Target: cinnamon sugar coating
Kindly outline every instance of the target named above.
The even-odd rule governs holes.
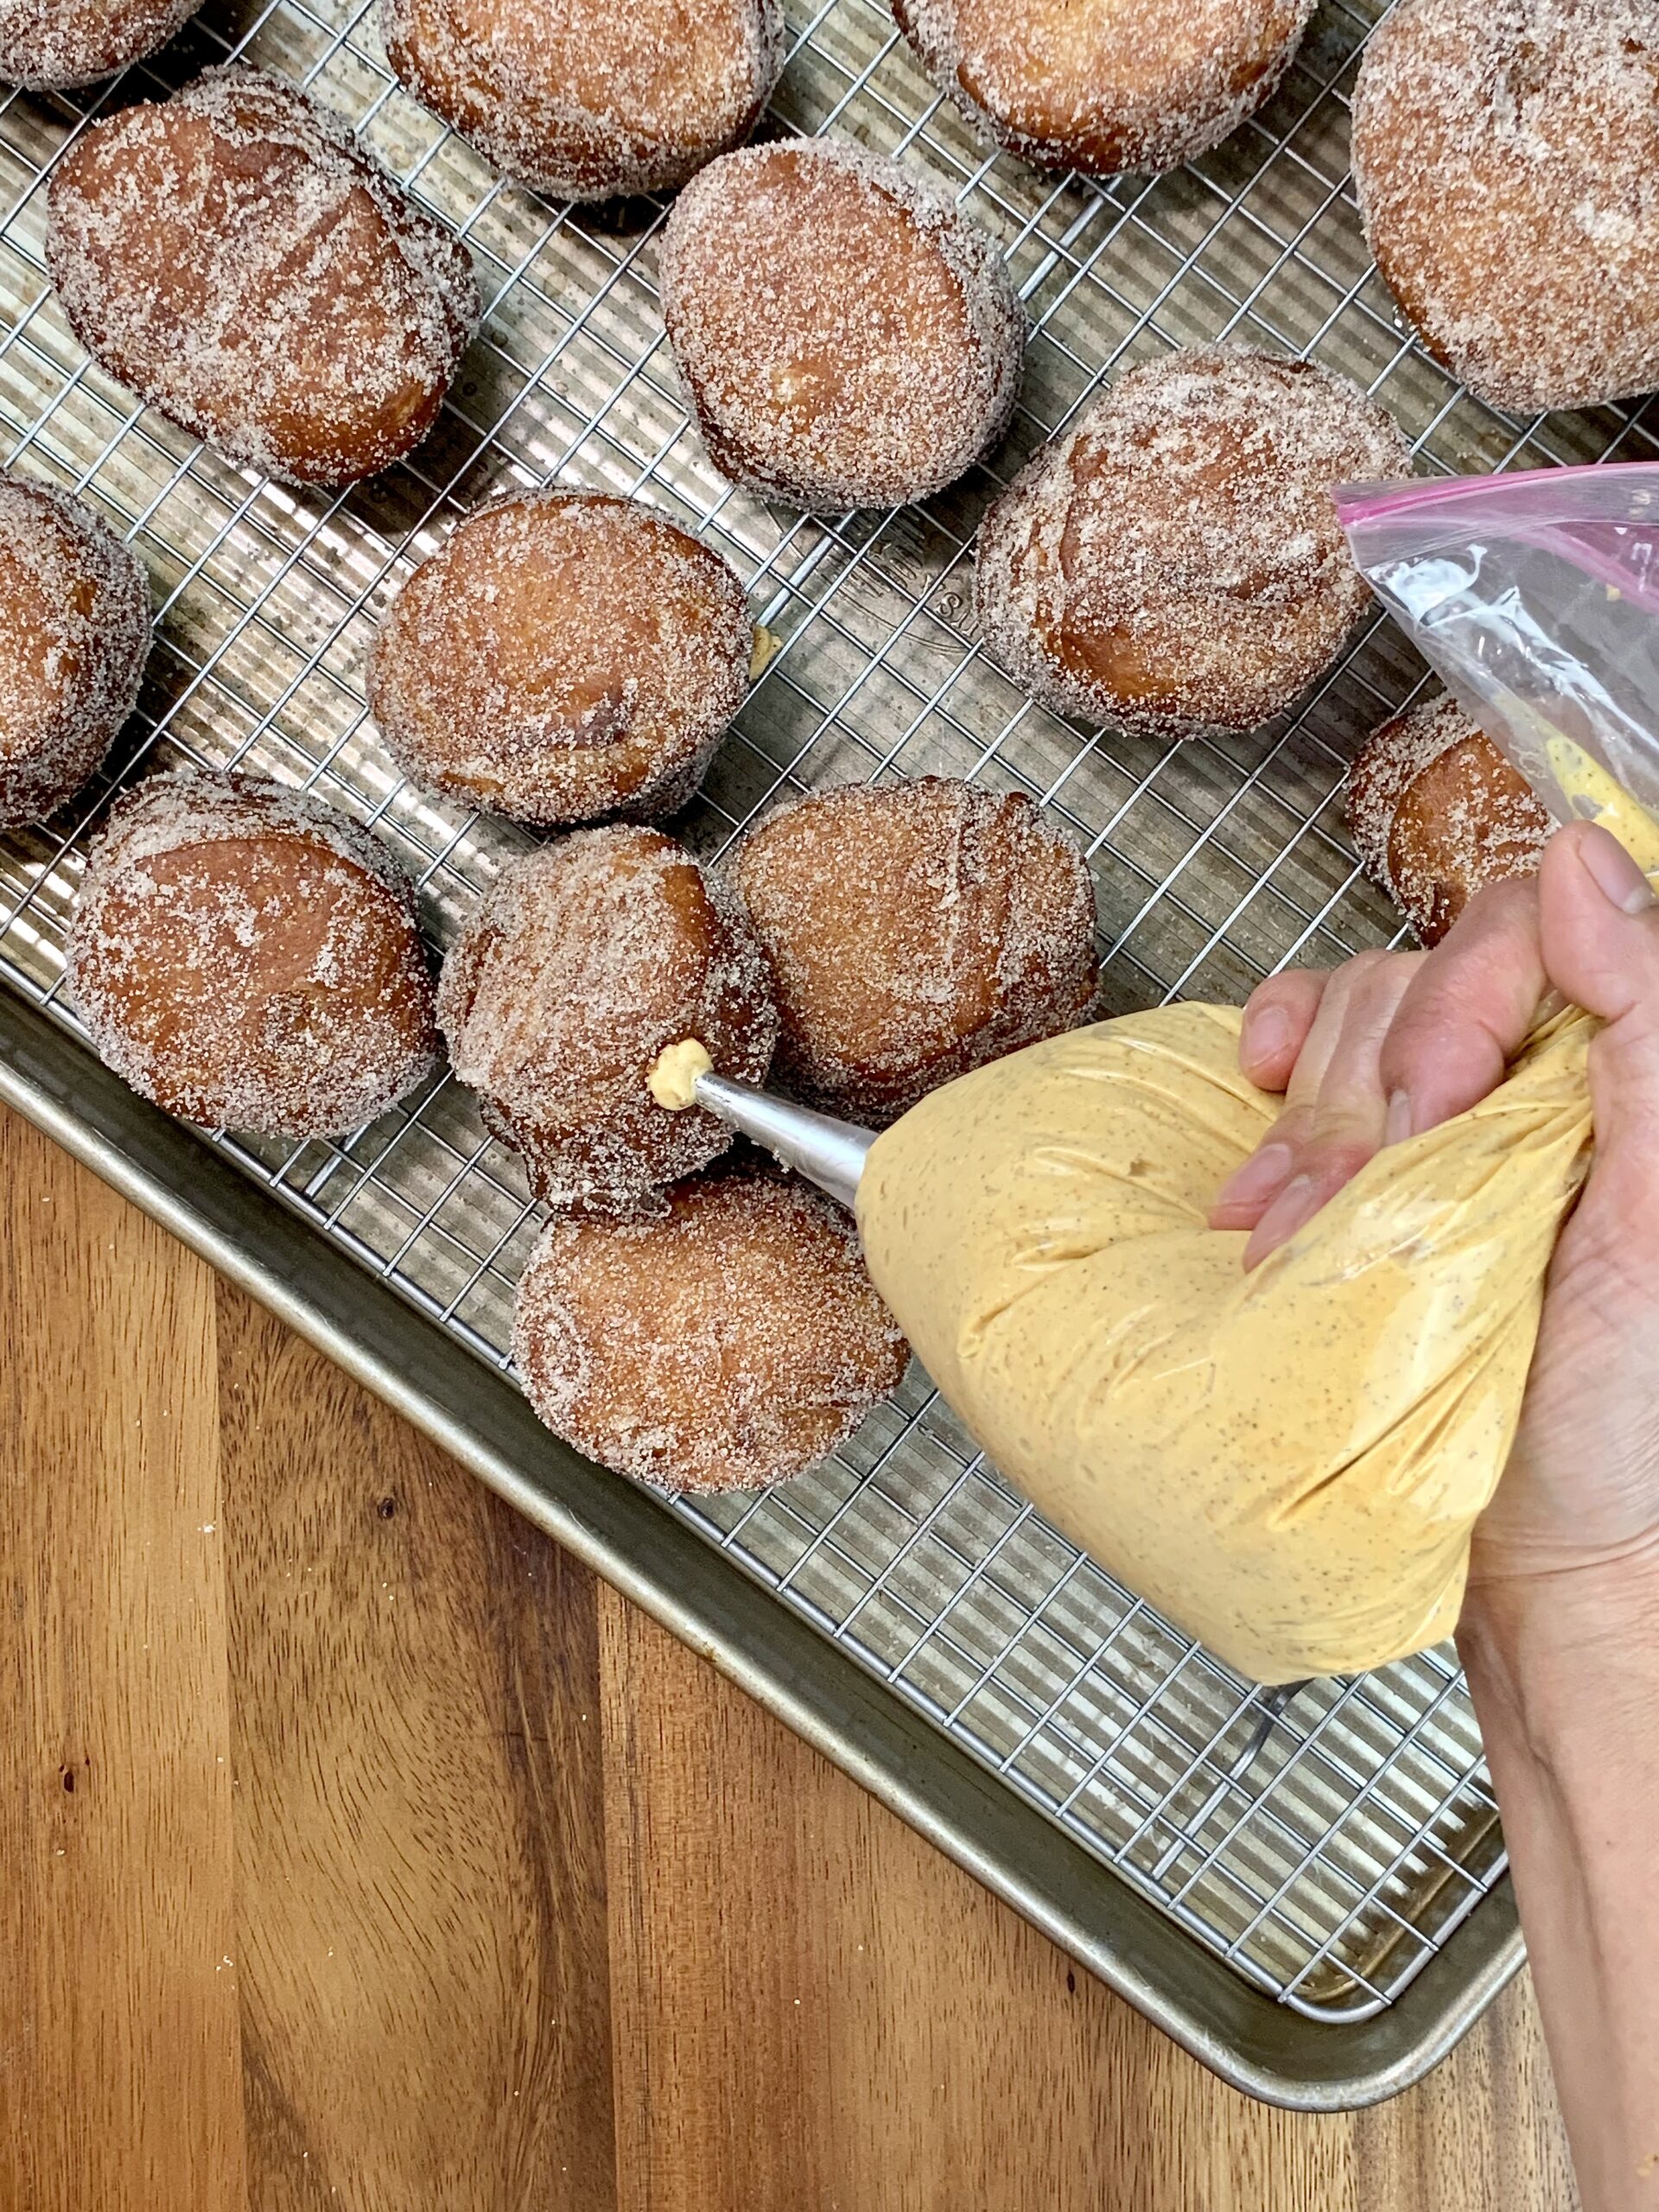
[[[663,311],[674,355],[712,460],[732,480],[806,510],[834,512],[922,500],[957,478],[1002,435],[1016,398],[1026,325],[995,241],[902,165],[844,142],[817,140],[752,147],[713,162],[681,194],[665,227],[660,272]]]
[[[52,172],[46,260],[74,334],[106,372],[231,460],[297,485],[339,486],[385,467],[414,448],[430,429],[480,316],[480,296],[467,252],[447,230],[413,205],[356,144],[343,121],[294,88],[245,65],[213,69],[165,102],[130,106],[84,130]]]
[[[67,988],[100,1057],[135,1089],[170,1111],[206,1125],[294,1139],[343,1135],[373,1119],[435,1071],[437,1058],[432,982],[409,882],[375,837],[316,798],[258,779],[188,771],[147,780],[118,801],[90,853],[67,944]]]
[[[1475,893],[1491,883],[1533,873],[1554,825],[1548,813],[1516,769],[1449,695],[1440,695],[1385,722],[1370,737],[1352,763],[1345,793],[1349,829],[1364,871],[1389,893],[1426,946],[1445,936]]]
[[[150,639],[148,585],[135,557],[88,506],[54,490],[0,477],[0,828],[41,820],[79,790],[99,766],[136,702]]]
[[[641,503],[601,494],[543,492],[500,499],[467,516],[404,587],[380,626],[367,667],[368,702],[382,734],[408,773],[422,787],[519,821],[551,827],[622,812],[635,820],[664,817],[687,803],[746,692],[753,635],[741,582],[722,557]]]
[[[1389,415],[1351,385],[1320,367],[1237,346],[1181,350],[1129,370],[1029,463],[983,518],[976,550],[976,604],[982,634],[993,654],[1038,700],[1058,711],[1157,736],[1248,731],[1286,709],[1331,663],[1372,601],[1344,542],[1330,489],[1344,480],[1404,477],[1410,472],[1410,449]]]
[[[742,1166],[675,1188],[660,1215],[621,1223],[556,1215],[543,1232],[520,1279],[513,1331],[513,1354],[531,1403],[549,1428],[603,1465],[674,1491],[750,1490],[792,1476],[826,1456],[901,1382],[908,1356],[901,1333],[865,1273],[851,1219],[817,1192],[766,1169]]]
[[[1095,998],[1094,890],[1082,854],[1021,795],[999,796],[954,779],[928,777],[890,785],[849,785],[809,798],[765,819],[737,848],[732,876],[765,944],[783,1021],[777,1078],[807,1103],[861,1122],[887,1122],[938,1084],[1084,1019]]]
[[[1659,385],[1659,3],[1648,0],[1405,0],[1380,25],[1365,49],[1353,101],[1352,166],[1367,237],[1381,273],[1427,350],[1482,398],[1518,412],[1580,407],[1645,392]]]

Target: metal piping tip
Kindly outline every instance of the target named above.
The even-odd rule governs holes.
[[[696,1102],[773,1153],[785,1166],[805,1176],[849,1211],[853,1208],[866,1157],[876,1137],[874,1132],[787,1102],[756,1087],[710,1072],[698,1076],[695,1086]]]

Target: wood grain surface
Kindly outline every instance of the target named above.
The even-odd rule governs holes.
[[[522,1522],[412,1431],[16,1118],[0,1118],[0,1275],[7,1312],[0,1654],[6,1765],[0,1802],[0,2204],[6,2212],[1566,2212],[1573,2196],[1529,1991],[1518,1985],[1427,2084],[1372,2113],[1319,2120],[1272,2112],[1230,2092],[696,1657]]]

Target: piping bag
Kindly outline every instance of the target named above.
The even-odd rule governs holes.
[[[855,1206],[871,1274],[942,1393],[1001,1471],[1068,1535],[1243,1676],[1270,1685],[1370,1669],[1440,1641],[1459,1614],[1474,1522],[1497,1485],[1517,1423],[1554,1245],[1590,1163],[1589,1016],[1569,1007],[1540,1024],[1497,1090],[1469,1113],[1382,1153],[1264,1265],[1244,1274],[1244,1233],[1211,1230],[1206,1208],[1280,1110],[1237,1071],[1238,1009],[1184,1002],[1061,1034],[944,1085],[874,1138],[706,1076],[696,1095]],[[1659,467],[1640,464],[1342,490],[1338,502],[1358,565],[1421,652],[1560,819],[1599,818],[1651,870],[1659,870]]]

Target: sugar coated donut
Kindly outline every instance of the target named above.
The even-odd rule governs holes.
[[[207,1125],[289,1138],[340,1135],[370,1121],[429,1077],[437,1065],[432,982],[409,882],[375,837],[315,798],[261,780],[189,771],[148,780],[117,803],[89,857],[67,945],[67,988],[99,1056],[134,1088],[168,1110]]]
[[[1489,884],[1533,873],[1554,825],[1545,808],[1493,741],[1472,722],[1450,696],[1442,694],[1385,722],[1368,740],[1352,763],[1346,790],[1347,823],[1365,872],[1389,894],[1424,944],[1431,946],[1445,936],[1475,893]]]
[[[1313,9],[1314,0],[894,0],[894,15],[931,75],[994,140],[1035,163],[1100,174],[1170,169],[1226,137],[1267,101],[1284,74]]]
[[[457,1075],[476,1090],[486,1128],[519,1153],[536,1194],[550,1204],[618,1213],[660,1205],[660,1187],[696,1171],[730,1145],[733,1133],[703,1108],[671,1111],[651,1094],[650,1072],[666,1046],[698,1039],[721,1073],[756,1083],[766,1073],[778,1022],[760,946],[734,896],[671,838],[651,830],[619,825],[575,832],[517,861],[498,880],[449,952],[441,979],[438,1011]]]
[[[194,12],[200,0],[0,0],[0,80],[34,90],[79,87],[113,74],[164,45]]]
[[[938,1084],[1082,1020],[1096,993],[1093,886],[1081,853],[1021,795],[996,795],[953,779],[930,777],[893,785],[847,786],[807,798],[766,818],[738,847],[733,877],[767,952],[783,1020],[776,1075],[804,1101],[845,1117],[874,1124],[890,1120]]]
[[[672,349],[712,459],[732,480],[806,510],[836,512],[923,499],[961,475],[1003,432],[1016,399],[1025,322],[995,242],[906,168],[843,142],[793,141],[741,149],[711,164],[681,194],[665,227],[660,270],[663,311]]]
[[[785,25],[779,0],[632,0],[620,7],[602,0],[381,0],[381,31],[391,66],[410,90],[508,175],[553,196],[586,200],[678,188],[703,163],[746,136],[771,94],[784,61]]]
[[[642,820],[672,813],[687,802],[745,693],[753,633],[741,581],[720,556],[640,503],[594,493],[534,493],[501,499],[464,518],[393,601],[370,655],[368,701],[385,741],[417,785],[487,810],[543,826],[585,821],[620,811]]]
[[[1130,370],[1029,463],[983,518],[976,549],[976,601],[981,633],[994,655],[1038,700],[1057,710],[1158,737],[1251,729],[1283,710],[1328,666],[1371,602],[1339,528],[1330,487],[1345,480],[1396,478],[1410,473],[1411,453],[1389,416],[1351,385],[1319,366],[1227,346],[1178,352]]]
[[[271,76],[238,65],[211,71],[164,103],[134,105],[82,130],[54,168],[49,189],[46,260],[74,334],[105,370],[232,461],[297,484],[340,485],[385,467],[415,447],[430,428],[480,313],[477,286],[465,248],[403,195],[336,117]]]
[[[1659,0],[1402,0],[1377,28],[1364,53],[1352,108],[1352,166],[1367,237],[1382,276],[1429,352],[1482,398],[1518,412],[1583,406],[1651,391],[1659,374]]]
[[[749,1490],[794,1475],[832,1452],[902,1380],[907,1357],[903,1338],[864,1271],[851,1219],[812,1191],[766,1170],[742,1167],[677,1186],[660,1216],[619,1223],[564,1216],[550,1222],[520,1278],[513,1332],[513,1354],[532,1406],[552,1431],[605,1465],[674,1491]]]
[[[0,829],[39,821],[74,794],[99,766],[136,702],[149,641],[149,604],[144,575],[132,555],[90,509],[58,491],[0,478]]]

